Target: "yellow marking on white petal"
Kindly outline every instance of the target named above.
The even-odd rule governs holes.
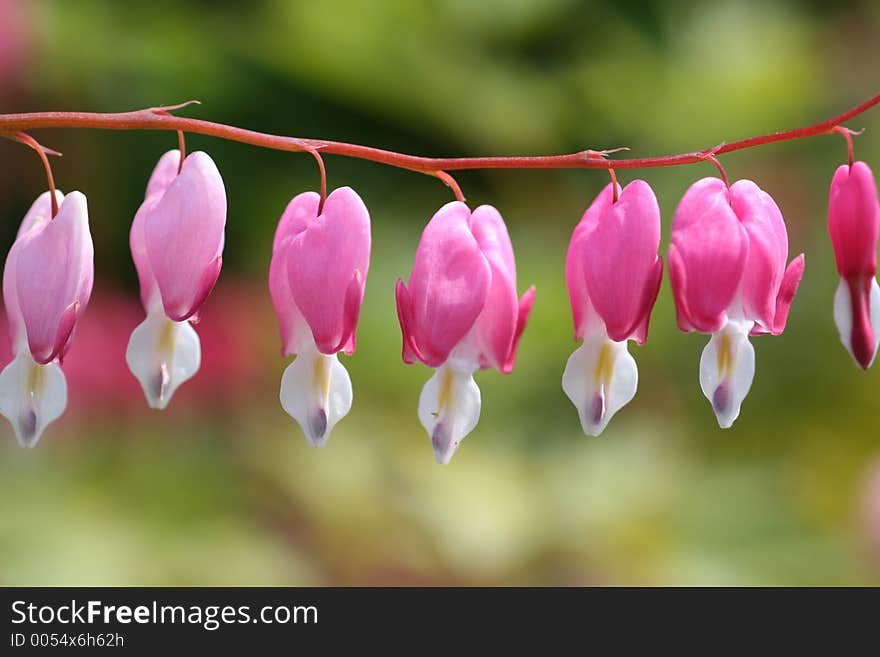
[[[30,396],[33,397],[41,394],[45,385],[44,367],[36,362],[32,362],[28,378],[27,391]]]
[[[169,319],[166,319],[156,346],[157,352],[161,358],[170,358],[174,351],[175,346],[176,330],[177,326],[175,322]]]
[[[717,353],[717,366],[720,378],[725,378],[728,372],[732,368],[733,362],[732,346],[730,337],[727,332],[723,332],[720,337],[720,342]]]
[[[444,369],[440,392],[438,396],[438,405],[439,407],[437,412],[432,413],[433,417],[437,417],[451,404],[452,398],[452,385],[453,379],[452,372],[448,369]]]
[[[319,399],[323,401],[325,407],[329,398],[330,388],[330,367],[332,358],[319,353],[315,360],[313,382],[315,392]]]
[[[609,341],[605,341],[600,351],[596,364],[594,374],[594,384],[606,387],[610,384],[613,372],[613,364],[612,343]]]

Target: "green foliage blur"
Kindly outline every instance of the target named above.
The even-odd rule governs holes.
[[[349,184],[363,196],[373,220],[373,255],[355,355],[343,359],[355,387],[355,404],[322,451],[312,449],[278,403],[277,389],[284,366],[266,283],[274,224],[291,196],[318,185],[312,158],[191,135],[187,147],[209,151],[225,177],[229,208],[224,270],[207,310],[230,289],[245,289],[250,303],[211,317],[257,333],[249,358],[258,374],[247,381],[225,381],[235,394],[197,403],[184,383],[165,415],[148,411],[140,398],[127,408],[73,409],[47,431],[36,450],[21,450],[4,423],[0,451],[0,584],[284,585],[343,584],[880,585],[880,547],[871,544],[865,505],[868,473],[880,457],[880,370],[858,371],[839,342],[830,311],[837,278],[825,226],[828,183],[847,152],[838,135],[785,143],[723,156],[730,178],[751,178],[775,197],[788,221],[791,255],[806,252],[806,273],[784,336],[756,338],[756,380],[733,429],[720,431],[697,380],[699,355],[708,338],[677,331],[670,290],[664,281],[645,347],[631,347],[640,369],[640,391],[599,439],[585,437],[559,382],[574,341],[564,277],[564,256],[571,230],[608,176],[596,171],[483,171],[456,175],[472,205],[493,204],[505,215],[516,251],[520,290],[535,283],[538,295],[513,374],[479,373],[484,406],[480,422],[447,467],[437,466],[415,410],[428,368],[403,365],[393,298],[394,280],[408,277],[421,229],[450,193],[438,180],[361,161],[327,156],[330,188]],[[629,146],[633,156],[673,153],[818,121],[878,92],[880,7],[877,3],[703,2],[536,0],[357,0],[167,1],[19,1],[27,57],[0,94],[0,111],[76,110],[120,111],[200,99],[183,114],[275,133],[350,141],[424,155],[539,154]],[[167,133],[45,130],[35,136],[65,156],[53,161],[58,186],[87,193],[96,250],[96,296],[137,299],[136,277],[128,249],[128,229],[154,162],[177,141]],[[22,146],[0,140],[0,237],[5,255],[25,210],[46,185],[36,158]],[[620,173],[622,183],[643,176],[656,190],[664,216],[664,254],[675,204],[690,183],[715,172],[708,164]],[[880,171],[879,108],[855,120],[857,156]]]

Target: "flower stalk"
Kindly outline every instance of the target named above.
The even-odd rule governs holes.
[[[169,130],[206,135],[275,150],[329,154],[357,158],[430,175],[447,182],[441,174],[456,170],[495,169],[553,169],[572,168],[595,169],[633,169],[683,165],[704,162],[708,155],[714,156],[767,144],[828,134],[849,120],[880,104],[880,92],[842,113],[812,125],[747,138],[692,152],[662,156],[608,160],[604,157],[596,157],[597,153],[605,155],[615,151],[598,152],[590,149],[568,154],[540,156],[433,158],[406,154],[359,144],[269,134],[204,120],[177,116],[171,113],[199,101],[121,113],[47,112],[12,114],[0,114],[0,134],[15,140],[18,133],[47,128],[105,129],[112,130]]]

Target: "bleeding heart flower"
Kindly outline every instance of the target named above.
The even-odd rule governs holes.
[[[0,411],[12,424],[21,446],[34,447],[48,424],[60,416],[67,404],[67,384],[59,364],[68,350],[77,321],[84,311],[90,296],[94,279],[93,244],[89,230],[86,198],[81,192],[72,192],[65,197],[59,190],[56,196],[59,206],[57,217],[51,218],[51,198],[48,192],[39,196],[23,220],[15,241],[7,257],[3,279],[3,294],[14,358],[0,374]]]
[[[748,339],[749,335],[781,334],[804,270],[804,255],[799,255],[786,268],[788,237],[782,214],[772,198],[751,181],[742,179],[728,188],[719,178],[704,178],[688,188],[675,213],[668,262],[679,327],[683,332],[696,331],[713,335],[700,360],[700,379],[703,393],[711,403],[722,428],[729,428],[739,415],[741,405],[751,386],[755,367],[754,350]]]
[[[348,186],[330,192],[319,214],[320,195],[309,191],[293,198],[283,213],[275,233],[269,277],[270,292],[280,325],[283,355],[298,355],[283,374],[280,396],[282,406],[300,425],[310,444],[317,447],[325,445],[334,425],[350,411],[353,398],[352,385],[347,371],[336,355],[340,351],[350,355],[355,351],[355,333],[368,272],[371,244],[369,213],[361,198]]]
[[[177,387],[198,372],[201,360],[201,350],[198,336],[190,324],[215,284],[221,270],[226,216],[226,196],[222,178],[212,159],[205,152],[195,152],[186,157],[179,172],[180,152],[173,150],[162,155],[150,179],[145,199],[135,215],[130,234],[130,246],[140,282],[141,299],[148,316],[132,333],[126,355],[129,368],[141,384],[150,406],[157,409],[165,408]]]
[[[534,288],[529,288],[518,301],[516,290],[516,274],[513,250],[503,219],[496,209],[490,206],[481,206],[472,212],[463,202],[451,202],[439,209],[424,230],[417,251],[408,287],[399,279],[396,288],[397,312],[403,336],[403,358],[406,363],[421,362],[438,370],[423,388],[419,403],[419,417],[431,439],[437,463],[448,463],[460,442],[477,425],[481,404],[480,391],[472,377],[477,369],[494,368],[508,374],[514,366],[517,343],[524,328],[534,300]]]
[[[878,236],[880,232],[880,206],[875,181],[870,168],[863,162],[856,162],[850,166],[845,165],[838,167],[831,184],[829,201],[828,226],[838,270],[841,279],[834,298],[834,318],[844,345],[860,367],[867,369],[874,360],[880,340],[880,288],[876,280]]]
[[[623,189],[615,203],[611,183],[596,197],[574,230],[567,254],[566,277],[574,321],[576,339],[583,339],[583,343],[568,360],[562,380],[563,388],[578,410],[583,430],[586,434],[598,436],[616,412],[633,398],[637,390],[638,372],[635,361],[627,350],[627,340],[632,339],[642,345],[646,339],[650,314],[659,292],[663,266],[657,254],[660,238],[660,212],[656,197],[648,184],[636,179]]]

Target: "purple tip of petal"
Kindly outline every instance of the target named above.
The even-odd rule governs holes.
[[[310,442],[314,447],[319,447],[323,445],[326,439],[327,423],[327,417],[325,409],[319,408],[309,415],[309,420]]]
[[[441,421],[435,425],[431,435],[431,440],[437,464],[443,464],[447,463],[451,455],[450,453],[452,444],[452,434],[445,422]]]
[[[727,383],[723,382],[714,391],[712,399],[712,406],[716,413],[716,414],[723,415],[728,413],[730,409],[731,399],[730,388]]]
[[[32,405],[29,405],[27,409],[19,416],[18,427],[22,442],[26,446],[33,446],[37,428],[38,421],[38,417],[36,412]]]
[[[591,420],[593,424],[598,425],[604,417],[606,410],[606,405],[605,401],[604,388],[596,392],[593,397],[590,410]]]

